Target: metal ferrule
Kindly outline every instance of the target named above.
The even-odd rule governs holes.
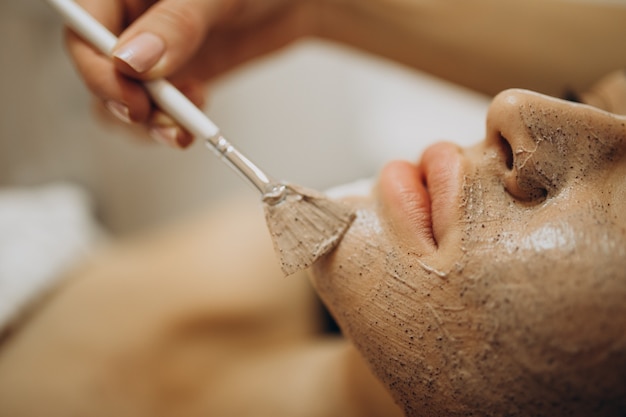
[[[286,186],[274,180],[263,172],[263,171],[234,147],[228,140],[219,133],[206,140],[206,144],[210,148],[229,165],[261,193],[264,201],[270,204],[275,204],[281,201],[284,197],[286,193]]]

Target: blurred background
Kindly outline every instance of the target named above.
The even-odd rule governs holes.
[[[466,144],[482,139],[488,99],[431,77],[349,49],[317,41],[306,41],[249,65],[217,81],[212,87],[207,113],[233,143],[271,175],[310,187],[321,189],[374,175],[389,158],[416,159],[424,147],[437,140],[446,139]],[[133,233],[208,207],[233,194],[256,192],[220,162],[199,142],[186,151],[171,150],[158,145],[141,143],[120,127],[101,123],[96,115],[94,102],[78,78],[64,51],[60,20],[42,0],[11,0],[0,2],[0,49],[2,56],[0,87],[3,99],[0,105],[0,189],[24,189],[57,182],[78,184],[90,195],[98,221],[115,236]]]

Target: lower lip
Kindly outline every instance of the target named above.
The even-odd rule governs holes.
[[[434,251],[442,243],[448,230],[453,227],[458,217],[459,198],[461,179],[461,155],[457,146],[450,143],[443,142],[431,146],[425,150],[418,166],[405,161],[392,161],[385,166],[379,178],[378,191],[382,203],[383,211],[382,216],[389,222],[394,232],[414,243],[418,243],[426,251]]]

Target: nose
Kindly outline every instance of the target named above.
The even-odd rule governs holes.
[[[557,99],[525,90],[511,89],[501,93],[494,98],[487,114],[487,145],[496,148],[500,155],[500,168],[505,187],[514,197],[524,201],[539,202],[556,194],[573,180],[581,181],[588,175],[599,170],[606,169],[623,155],[626,148],[626,117],[615,115],[589,106]]]

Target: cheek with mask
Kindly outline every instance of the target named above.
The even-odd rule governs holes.
[[[466,234],[467,248],[473,248],[458,279],[463,299],[476,325],[473,333],[475,349],[459,346],[457,352],[474,353],[467,369],[469,377],[458,388],[463,394],[463,401],[474,410],[489,410],[488,415],[619,415],[626,407],[626,374],[620,370],[626,369],[626,322],[624,302],[626,298],[626,237],[623,223],[612,221],[605,202],[589,199],[590,190],[569,190],[561,197],[549,198],[539,207],[529,207],[503,199],[499,203],[475,190],[489,188],[484,185],[468,191],[468,198],[481,208],[484,203],[503,207],[512,203],[512,209],[495,211],[492,215],[488,209],[474,219]]]
[[[487,141],[463,152],[455,216],[447,216],[448,227],[437,225],[435,187],[426,187],[433,198],[433,228],[438,237],[435,249],[424,246],[422,239],[411,239],[411,227],[393,221],[381,185],[371,196],[352,200],[360,215],[337,250],[313,269],[315,285],[347,336],[351,339],[408,415],[608,415],[621,415],[626,407],[626,215],[620,207],[626,207],[625,119],[516,89],[497,96],[489,112]]]

